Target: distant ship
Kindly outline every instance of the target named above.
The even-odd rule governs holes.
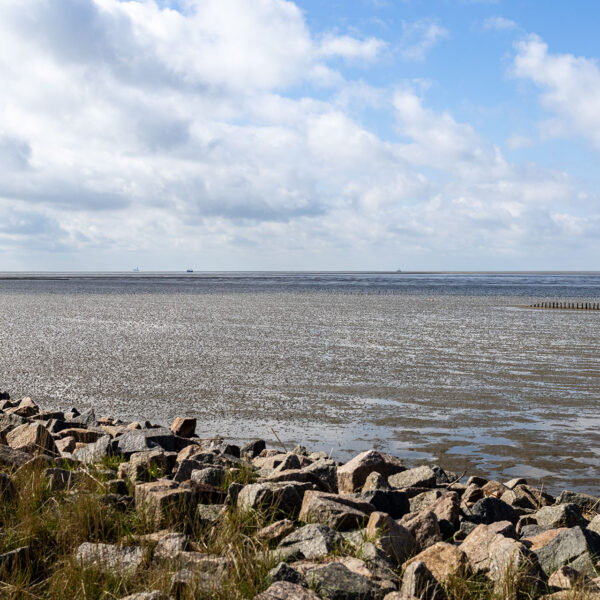
[[[188,273],[192,273],[194,272],[193,269],[187,269],[186,272]]]
[[[133,268],[133,272],[137,272],[136,273],[140,272],[140,268],[136,266],[136,267]]]

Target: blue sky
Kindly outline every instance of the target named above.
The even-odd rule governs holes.
[[[600,7],[588,2],[521,2],[502,0],[347,0],[343,1],[225,0],[64,0],[60,2],[2,0],[0,16],[0,270],[127,270],[138,264],[143,270],[370,269],[552,269],[597,270],[600,253],[600,215],[598,163],[600,148],[600,51],[596,31]]]

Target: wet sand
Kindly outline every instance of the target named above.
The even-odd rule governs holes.
[[[555,490],[569,488],[596,493],[600,468],[599,406],[600,402],[600,317],[594,312],[527,310],[516,307],[539,300],[539,296],[492,294],[432,293],[396,290],[390,293],[279,289],[228,291],[227,285],[198,291],[181,288],[145,290],[114,287],[89,288],[57,281],[0,284],[0,326],[4,336],[0,349],[0,385],[15,396],[30,395],[46,407],[94,407],[99,415],[109,414],[129,419],[144,417],[166,424],[178,414],[198,417],[198,433],[242,439],[258,436],[277,444],[272,428],[287,446],[302,443],[344,460],[357,451],[375,446],[403,457],[411,464],[436,461],[453,470],[508,478],[520,474]]]

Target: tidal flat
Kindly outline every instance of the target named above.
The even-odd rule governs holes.
[[[52,279],[28,276],[0,280],[0,387],[15,396],[27,395],[50,409],[72,405],[125,419],[148,419],[165,424],[181,414],[198,418],[198,435],[220,435],[240,442],[257,436],[290,447],[300,443],[343,460],[372,447],[401,456],[410,465],[438,462],[457,472],[503,477],[524,476],[554,490],[566,488],[594,493],[600,473],[600,351],[600,314],[593,312],[527,310],[518,307],[538,300],[570,298],[596,302],[600,296],[599,274],[430,275],[426,274],[216,274],[77,277],[66,274]]]

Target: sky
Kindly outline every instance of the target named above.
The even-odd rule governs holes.
[[[597,34],[600,3],[581,0],[262,0],[0,0],[0,271],[83,271],[226,270],[600,270],[600,45]]]

